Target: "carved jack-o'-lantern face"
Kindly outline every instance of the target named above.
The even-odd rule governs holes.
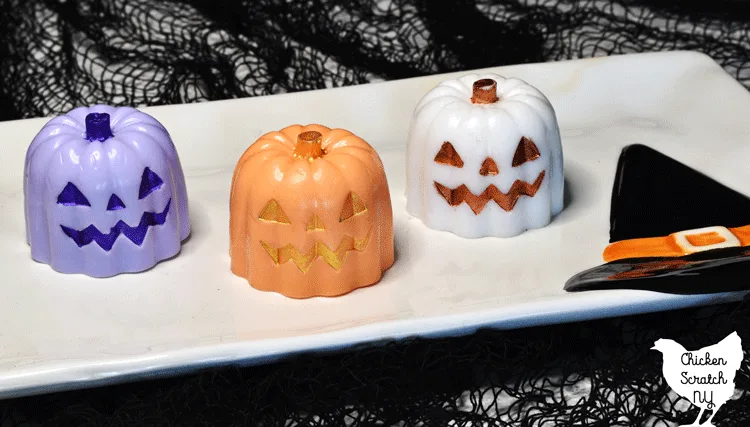
[[[363,236],[344,235],[336,246],[330,247],[323,241],[315,241],[310,249],[304,252],[291,243],[278,247],[271,243],[260,240],[262,246],[276,265],[292,262],[304,274],[316,259],[321,258],[334,270],[340,270],[349,251],[363,252],[366,248],[372,231],[371,225]],[[281,206],[275,199],[271,199],[262,210],[258,220],[279,225],[293,225]],[[367,209],[364,203],[351,191],[346,198],[340,212],[338,222],[343,223],[352,219],[357,215],[365,213]],[[305,225],[306,232],[326,232],[326,225],[317,213],[313,213]]]
[[[90,107],[81,107],[48,122],[31,143],[27,152],[24,177],[24,191],[27,239],[34,260],[50,264],[55,270],[65,273],[82,273],[96,277],[106,277],[126,272],[142,271],[178,253],[182,242],[190,233],[187,192],[179,157],[166,129],[153,117],[132,108],[97,105]]]
[[[466,203],[477,216],[490,201],[494,201],[501,208],[506,211],[512,211],[520,197],[524,196],[533,197],[540,187],[544,179],[545,171],[541,170],[533,184],[519,179],[513,182],[509,191],[505,194],[494,184],[489,184],[481,194],[473,194],[464,183],[452,189],[436,181],[434,183],[436,189],[449,205],[456,206]],[[529,138],[522,137],[514,154],[511,167],[518,167],[527,162],[538,159],[540,155],[538,148]],[[445,142],[435,157],[435,162],[458,168],[463,168],[464,164],[462,159],[450,142]],[[488,156],[482,163],[478,173],[482,176],[493,176],[499,174],[499,169],[496,162]]]
[[[562,209],[563,184],[561,143],[554,111],[545,97],[536,89],[517,79],[506,79],[497,75],[470,75],[457,80],[445,81],[427,94],[417,106],[410,131],[407,149],[407,211],[433,229],[449,231],[463,237],[471,238],[488,236],[512,237],[528,229],[543,227]]]
[[[116,223],[111,227],[102,231],[93,222],[84,228],[78,229],[60,224],[63,233],[75,242],[79,248],[94,243],[107,252],[111,250],[115,243],[121,236],[139,247],[143,242],[150,227],[164,225],[170,209],[171,199],[168,192],[167,200],[163,208],[159,211],[139,210],[140,220],[131,225],[121,218],[116,218]],[[57,204],[70,207],[75,206],[86,207],[86,209],[97,209],[103,206],[92,206],[88,199],[74,183],[68,182],[57,197]],[[142,200],[164,186],[163,180],[147,166],[143,171],[138,188],[137,200]],[[121,211],[127,209],[126,203],[113,191],[107,200],[106,212]],[[139,209],[138,207],[131,205],[131,209]],[[102,213],[92,213],[92,215],[98,216]],[[135,200],[134,193],[130,199]],[[102,199],[98,194],[96,199]],[[80,210],[78,214],[84,214]]]
[[[376,152],[365,141],[342,129],[330,129],[317,125],[301,126],[295,125],[265,135],[249,147],[237,164],[232,185],[230,215],[230,228],[232,272],[247,279],[254,288],[279,292],[289,297],[336,296],[379,281],[383,271],[392,265],[394,257],[392,212],[389,193],[382,164]]]

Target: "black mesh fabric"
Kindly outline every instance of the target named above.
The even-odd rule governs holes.
[[[32,397],[0,402],[0,425],[101,426],[169,425],[240,426],[524,426],[547,427],[594,426],[673,426],[692,423],[699,412],[686,400],[674,394],[662,377],[662,355],[650,349],[658,338],[673,338],[690,350],[712,345],[736,330],[745,344],[750,341],[750,305],[729,304],[720,306],[508,331],[481,331],[469,337],[438,339],[416,339],[357,348],[338,353],[297,355],[275,364],[255,367],[213,369],[195,375]],[[750,426],[750,358],[746,352],[742,368],[737,372],[735,397],[721,407],[713,421],[716,426]]]
[[[748,24],[747,0],[722,0],[707,2],[675,2],[671,0],[572,0],[436,1],[420,0],[312,0],[296,1],[264,0],[202,0],[180,1],[123,0],[1,0],[0,5],[0,86],[3,110],[0,120],[61,114],[77,106],[98,102],[132,106],[172,104],[271,94],[348,85],[491,66],[650,51],[685,49],[707,52],[747,87],[750,83]]]
[[[0,121],[64,113],[73,107],[97,102],[133,106],[171,104],[263,95],[356,84],[483,67],[650,51],[689,49],[707,53],[745,86],[750,88],[750,15],[747,0],[716,0],[708,2],[577,0],[432,1],[424,0],[307,0],[303,1],[257,0],[165,1],[143,0],[0,0]],[[750,344],[750,305],[745,303],[510,331],[481,331],[469,337],[391,342],[329,354],[304,354],[265,366],[208,370],[194,375],[0,402],[0,426],[23,425],[129,426],[138,425],[367,426],[669,426],[692,423],[698,410],[670,390],[661,374],[661,353],[649,350],[657,338],[673,338],[690,350],[713,344],[735,330]],[[713,423],[722,426],[750,426],[750,354],[746,352],[733,399],[720,409]]]

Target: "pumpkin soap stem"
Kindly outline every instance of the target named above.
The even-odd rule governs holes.
[[[108,113],[88,113],[85,118],[86,139],[92,142],[97,140],[102,142],[114,136],[111,129],[110,122],[110,117]]]
[[[294,156],[298,158],[304,159],[311,161],[322,156],[324,153],[322,146],[322,133],[315,131],[309,131],[298,134],[296,144],[294,150]]]
[[[472,103],[481,104],[488,104],[497,102],[499,99],[497,95],[497,84],[495,80],[491,79],[480,79],[473,83],[473,89],[471,101]]]

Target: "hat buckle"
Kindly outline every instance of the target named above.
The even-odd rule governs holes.
[[[681,231],[671,234],[675,241],[686,254],[691,254],[716,249],[735,247],[740,247],[741,243],[738,237],[733,234],[728,228],[721,226],[712,226],[701,228]],[[719,241],[715,243],[707,244],[695,244],[689,240],[691,237],[695,238],[703,235],[707,237],[713,235],[723,238],[723,241]]]

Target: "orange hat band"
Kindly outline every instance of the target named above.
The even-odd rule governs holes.
[[[730,228],[718,226],[682,231],[659,237],[630,239],[612,243],[604,250],[603,257],[606,262],[629,258],[654,257],[679,257],[708,250],[733,247],[744,247],[750,245],[750,225],[740,227]]]

